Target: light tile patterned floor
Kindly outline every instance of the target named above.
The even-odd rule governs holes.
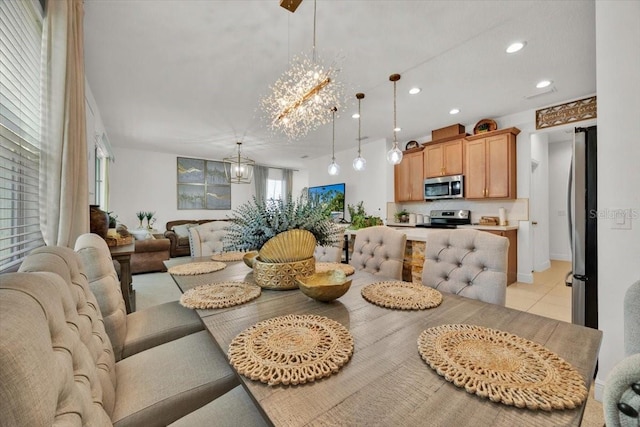
[[[571,269],[571,263],[560,261],[551,261],[551,267],[543,272],[534,273],[534,283],[530,284],[517,282],[507,287],[507,307],[529,312],[548,317],[570,322],[571,316],[571,288],[565,286],[564,281],[566,275]],[[179,299],[181,293],[168,273],[150,273],[133,276],[133,286],[136,291],[136,302],[138,310],[157,304]],[[595,400],[592,389],[587,403],[581,427],[602,427],[604,423],[601,403]]]

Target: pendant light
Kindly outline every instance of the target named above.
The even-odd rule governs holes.
[[[403,153],[398,147],[397,138],[397,134],[398,128],[396,122],[396,82],[402,77],[398,74],[392,74],[388,79],[393,82],[394,91],[393,120],[393,132],[394,138],[393,145],[392,149],[388,151],[387,156],[387,160],[390,164],[395,165],[401,163],[403,157]]]
[[[356,97],[358,100],[358,157],[355,158],[353,162],[353,168],[357,171],[364,171],[366,167],[366,161],[361,155],[361,100],[365,97],[365,93],[357,93]]]
[[[237,146],[237,154],[233,154],[226,158],[223,158],[223,162],[226,176],[228,182],[234,184],[250,184],[252,180],[255,161],[250,159],[247,157],[242,155],[241,150],[242,142],[236,142]]]
[[[332,163],[329,165],[328,170],[329,175],[334,176],[339,175],[340,170],[340,166],[336,163],[335,158],[335,116],[337,109],[335,106],[331,109],[332,113],[333,132],[332,137]]]

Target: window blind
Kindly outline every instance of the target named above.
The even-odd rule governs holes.
[[[0,271],[14,270],[29,251],[44,244],[39,226],[39,188],[41,96],[40,87],[42,12],[37,1],[0,1]]]

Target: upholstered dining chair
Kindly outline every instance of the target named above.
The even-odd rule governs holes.
[[[625,295],[623,313],[624,311],[624,342],[625,358],[616,365],[609,374],[605,385],[603,399],[603,408],[606,427],[636,427],[640,425],[640,280],[630,286]]]
[[[385,226],[374,226],[361,229],[357,231],[353,247],[353,252],[349,263],[357,270],[363,270],[386,278],[398,280],[402,280],[402,271],[406,242],[406,234]]]
[[[447,293],[452,293],[466,297],[504,306],[506,298],[506,286],[507,278],[506,273],[509,242],[508,238],[473,229],[454,229],[450,230],[440,230],[429,233],[426,239],[425,256],[422,279],[423,284]]]
[[[317,245],[314,251],[315,262],[333,262],[340,263],[342,260],[342,254],[343,248],[339,246],[325,246]]]
[[[125,304],[120,287],[120,283],[114,267],[109,249],[104,239],[95,234],[88,233],[79,236],[75,243],[75,251],[79,256],[84,266],[91,290],[95,295],[104,320],[105,328],[113,347],[116,361],[120,360],[148,349],[174,340],[204,329],[203,323],[197,313],[180,305],[178,301],[173,301],[157,305],[126,314]]]
[[[192,257],[202,257],[212,255],[212,254],[222,252],[224,247],[224,239],[227,233],[226,229],[231,223],[227,221],[221,221],[219,220],[201,224],[197,226],[189,228],[189,240]]]

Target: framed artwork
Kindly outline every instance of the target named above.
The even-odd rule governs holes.
[[[231,187],[226,178],[223,162],[200,159],[177,157],[177,208],[180,210],[201,209],[222,210],[231,210]]]

